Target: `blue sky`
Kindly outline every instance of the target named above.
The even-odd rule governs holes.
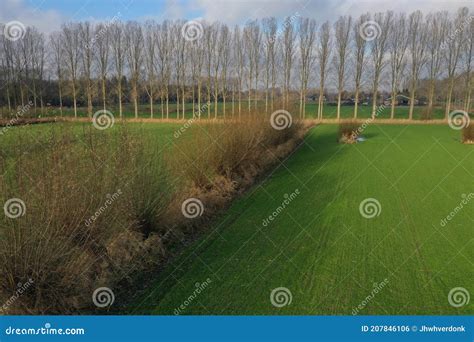
[[[59,12],[64,16],[76,20],[83,20],[92,18],[97,19],[108,17],[113,17],[116,13],[120,12],[124,20],[145,18],[149,16],[155,16],[164,15],[171,8],[170,4],[174,3],[184,8],[189,8],[190,12],[185,15],[193,15],[193,12],[196,16],[200,16],[199,11],[192,11],[190,2],[185,0],[173,1],[145,0],[27,0],[23,2],[32,7],[40,8],[42,10],[51,10]]]
[[[287,16],[301,15],[314,18],[318,21],[332,20],[339,15],[345,15],[349,14],[356,16],[366,12],[372,12],[389,10],[409,12],[418,9],[426,12],[440,10],[448,10],[452,12],[463,6],[467,6],[474,11],[474,0],[469,0],[0,0],[0,22],[6,22],[17,19],[27,25],[34,25],[44,32],[50,32],[59,28],[63,22],[83,20],[105,21],[114,17],[124,20],[137,20],[154,19],[158,21],[165,19],[188,19],[203,18],[211,21],[217,20],[230,24],[240,24],[252,19],[273,16],[281,19]]]

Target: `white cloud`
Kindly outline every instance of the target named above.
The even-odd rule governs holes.
[[[0,22],[5,23],[14,20],[20,21],[27,26],[34,26],[43,32],[47,33],[58,29],[65,18],[58,11],[52,10],[45,10],[41,9],[41,0],[37,7],[26,4],[24,0],[0,0]]]
[[[372,13],[390,10],[397,12],[410,12],[419,9],[426,13],[431,11],[446,10],[453,12],[459,8],[465,6],[474,9],[474,5],[473,1],[459,0],[381,0],[265,0],[190,0],[193,6],[200,9],[204,18],[210,20],[218,20],[229,23],[241,23],[251,19],[273,16],[281,19],[287,16],[291,16],[297,13],[303,16],[315,18],[319,21],[331,20],[340,15],[348,15],[357,16],[363,13],[368,12]]]

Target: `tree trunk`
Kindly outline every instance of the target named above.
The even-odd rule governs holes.
[[[338,92],[337,109],[337,120],[340,120],[340,116],[341,104],[341,99],[342,95],[340,91]]]
[[[63,110],[62,95],[62,91],[61,82],[62,81],[58,80],[58,87],[59,97],[60,115],[62,118],[63,114]]]
[[[121,119],[123,115],[122,108],[122,91],[121,86],[120,84],[118,91],[119,108],[119,116]]]
[[[77,118],[77,107],[76,94],[76,90],[75,83],[74,81],[72,86],[73,90],[73,99],[74,113],[74,117]]]
[[[103,105],[103,109],[106,110],[106,79],[104,78],[102,78],[102,97]]]
[[[434,101],[435,83],[434,79],[430,80],[428,99],[428,114],[431,119],[433,109]]]
[[[354,118],[357,118],[358,116],[358,110],[359,94],[359,88],[360,87],[356,86],[355,94],[355,98],[354,113]]]
[[[391,98],[391,109],[390,118],[393,119],[394,119],[395,113],[396,97],[396,92],[394,91],[392,91]]]
[[[88,116],[91,117],[92,117],[92,92],[91,88],[90,81],[88,81],[88,86],[87,84],[88,89],[87,93],[88,103]]]
[[[414,107],[415,99],[415,84],[413,81],[412,85],[412,89],[410,91],[410,100],[409,115],[409,119],[412,120],[413,118]]]
[[[448,91],[446,99],[445,120],[446,119],[448,119],[449,114],[451,110],[451,106],[452,96],[454,84],[454,77],[451,77],[449,81]]]

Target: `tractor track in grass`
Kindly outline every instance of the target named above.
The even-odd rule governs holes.
[[[473,312],[472,305],[455,312],[447,301],[443,284],[468,286],[471,273],[465,259],[459,259],[458,267],[466,271],[453,275],[446,269],[448,261],[456,257],[456,252],[450,250],[449,260],[444,259],[431,224],[433,216],[446,206],[441,195],[434,191],[430,199],[434,206],[419,200],[438,180],[444,178],[443,190],[455,196],[461,188],[447,185],[459,180],[459,175],[445,179],[442,170],[429,168],[445,156],[432,152],[416,162],[416,158],[432,144],[431,133],[440,136],[450,149],[462,156],[465,147],[451,137],[456,133],[443,126],[413,126],[405,131],[406,126],[385,126],[383,135],[374,127],[368,127],[368,141],[356,146],[340,146],[335,140],[336,127],[323,125],[311,131],[306,142],[311,146],[300,148],[289,161],[250,195],[238,199],[227,217],[217,221],[230,228],[222,230],[222,239],[212,239],[199,247],[199,256],[213,267],[219,268],[219,278],[209,291],[200,295],[198,303],[191,304],[186,309],[187,314],[325,314],[348,314],[371,294],[374,285],[389,277],[389,284],[365,305],[360,314],[452,314]],[[195,282],[205,277],[207,270],[196,262],[176,275],[180,283],[156,294],[151,290],[146,300],[151,307],[142,313],[167,314],[188,296]],[[304,182],[308,187],[275,221],[265,232],[275,244],[269,243],[264,234],[255,231],[265,214],[280,201],[280,195],[299,185],[293,176]],[[363,218],[357,209],[362,199],[375,196],[384,208],[379,217],[372,219]],[[269,303],[270,291],[277,286],[287,287],[293,295],[292,305],[277,309]],[[456,228],[456,236],[469,237],[467,226]],[[395,188],[390,188],[386,180],[397,180],[403,175]],[[402,148],[392,145],[391,139],[398,137],[401,132],[405,132],[397,142]],[[463,165],[469,169],[472,161],[465,160]],[[421,173],[425,178],[417,179]]]
[[[422,252],[422,248],[429,240],[433,234],[431,234],[422,241],[419,239],[418,234],[417,226],[413,219],[412,215],[410,215],[409,206],[410,203],[406,194],[401,191],[397,191],[400,199],[400,209],[404,214],[408,221],[407,225],[411,234],[410,242],[413,247],[413,251],[408,258],[407,262],[415,256],[417,264],[419,265],[418,270],[415,274],[420,277],[419,283],[424,285],[428,283],[428,280],[432,278],[432,272],[431,272],[425,257]],[[433,295],[434,289],[430,288],[425,291]],[[436,298],[432,297],[432,302],[436,304]]]

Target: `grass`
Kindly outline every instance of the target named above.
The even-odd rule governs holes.
[[[349,314],[370,295],[374,287],[387,279],[387,284],[357,313],[362,315],[381,314],[435,315],[440,314],[474,314],[474,302],[457,309],[448,304],[448,292],[455,287],[464,287],[472,294],[474,243],[472,235],[473,203],[469,203],[444,226],[440,223],[463,199],[462,194],[472,193],[474,162],[472,146],[460,144],[459,133],[446,126],[371,125],[362,133],[368,141],[353,145],[337,144],[337,125],[324,125],[313,128],[298,151],[260,184],[232,205],[230,209],[214,222],[211,233],[196,242],[161,273],[157,281],[132,304],[130,312],[136,314],[172,314],[182,305],[181,314]],[[287,287],[292,293],[292,303],[280,309],[270,303],[270,292],[277,287]],[[375,198],[381,205],[380,215],[369,220],[359,213],[359,204],[366,198]],[[286,194],[294,194],[297,189],[299,194],[271,221],[264,225],[264,220],[281,206]],[[211,284],[194,297],[197,286],[209,279]]]
[[[323,118],[335,119],[337,107],[334,105],[325,104]],[[395,112],[395,118],[400,119],[408,119],[409,106],[397,106]],[[358,118],[369,118],[371,115],[372,105],[359,105]],[[306,118],[316,118],[317,108],[317,104],[309,102],[306,106]],[[134,107],[129,104],[124,104],[123,109],[123,116],[126,118],[135,118]],[[341,106],[341,118],[353,118],[353,106]],[[139,118],[150,118],[150,109],[149,105],[139,105]],[[437,107],[433,109],[433,119],[445,119],[444,107]],[[386,106],[379,110],[378,118],[382,118],[386,119],[390,118],[390,106]],[[418,106],[414,110],[414,119],[421,119],[424,111],[426,107]],[[176,111],[176,104],[170,103],[170,107],[169,119],[175,119],[178,117]],[[192,103],[185,103],[185,118],[192,118]],[[49,108],[44,116],[60,116],[59,108]],[[161,106],[157,103],[154,107],[154,118],[161,118]],[[74,109],[65,107],[62,114],[67,117],[74,117]],[[112,105],[106,108],[113,113],[117,119],[119,115],[118,106]],[[87,108],[83,107],[78,107],[78,117],[87,117]],[[232,103],[228,102],[226,105],[227,116],[232,116]],[[223,107],[223,103],[218,103],[218,115],[222,116]],[[214,103],[210,104],[211,118],[214,118]],[[202,110],[202,117],[207,119],[207,107]],[[241,105],[244,112],[247,108],[247,102],[243,101]],[[235,115],[238,115],[238,107],[236,103],[235,110]],[[94,107],[93,112],[103,108],[101,107]],[[259,105],[263,109],[264,103],[260,102]],[[182,118],[182,113],[180,109],[179,118]],[[6,117],[6,108],[2,110]],[[199,109],[196,102],[195,111]],[[297,116],[297,110],[292,115]],[[254,104],[252,101],[252,108]]]

